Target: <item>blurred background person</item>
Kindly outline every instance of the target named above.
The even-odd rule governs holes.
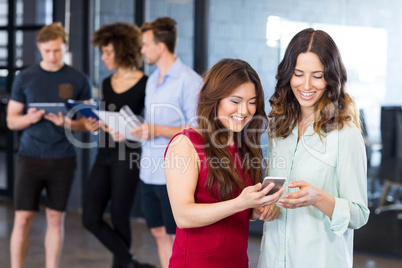
[[[94,118],[87,118],[86,125],[88,130],[95,131],[101,126],[98,152],[83,195],[83,225],[98,238],[101,243],[113,254],[113,268],[126,267],[154,267],[147,264],[142,264],[131,255],[130,250],[132,241],[130,217],[139,177],[140,143],[127,141],[122,134],[106,126],[103,122],[99,122]],[[141,31],[137,26],[127,23],[118,22],[112,24],[104,25],[93,33],[93,44],[99,47],[102,54],[102,60],[108,70],[116,70],[113,74],[102,81],[102,108],[108,111],[119,111],[122,106],[128,105],[135,115],[140,115],[144,107],[145,88],[148,77],[139,69],[142,65],[141,44]],[[111,226],[104,218],[104,213],[109,203],[110,205]],[[137,159],[137,162],[130,162],[131,159]]]
[[[142,200],[147,224],[156,240],[160,260],[162,268],[167,268],[172,249],[174,235],[176,230],[176,226],[172,213],[166,188],[166,182],[163,168],[164,152],[169,141],[174,135],[189,125],[194,118],[198,94],[202,83],[202,78],[194,71],[183,64],[175,54],[175,49],[177,37],[176,21],[167,17],[162,17],[150,22],[146,22],[140,27],[143,34],[141,51],[147,64],[156,65],[157,69],[149,77],[146,88],[145,111],[145,124],[138,128],[132,130],[131,134],[147,141],[143,145],[141,159],[142,166],[149,166],[149,163],[154,163],[148,168],[142,168],[140,172]]]
[[[64,102],[69,99],[80,100],[91,100],[91,85],[87,75],[65,64],[63,58],[68,48],[68,37],[61,23],[53,23],[43,27],[36,35],[37,46],[42,58],[40,62],[29,67],[19,73],[13,82],[11,97],[8,104],[7,117],[7,125],[10,130],[22,131],[19,144],[14,187],[14,197],[15,215],[13,228],[10,241],[11,268],[23,267],[29,244],[29,234],[35,214],[39,209],[39,203],[42,190],[46,189],[46,215],[47,225],[45,241],[46,268],[58,267],[64,239],[64,222],[67,203],[74,176],[76,164],[76,152],[66,135],[65,128],[75,131],[85,131],[84,119],[71,120],[61,113],[45,113],[44,109],[28,108],[29,103],[40,102]]]

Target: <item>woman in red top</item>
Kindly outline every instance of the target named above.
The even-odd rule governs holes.
[[[204,268],[221,267],[241,268],[248,267],[248,259],[247,255],[249,220],[272,220],[276,218],[276,210],[267,207],[263,209],[254,209],[264,206],[274,206],[283,192],[283,188],[275,194],[266,196],[273,184],[263,189],[261,183],[263,172],[263,157],[260,145],[260,136],[265,131],[267,123],[264,108],[263,90],[258,75],[248,63],[235,59],[224,59],[214,65],[207,75],[200,93],[197,114],[198,128],[185,130],[174,137],[166,150],[165,159],[165,172],[168,192],[177,227],[176,235],[169,267],[173,268],[178,267]]]

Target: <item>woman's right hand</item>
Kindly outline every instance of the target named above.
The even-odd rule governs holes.
[[[273,194],[267,196],[267,194],[275,185],[274,183],[270,183],[268,186],[261,190],[262,186],[261,182],[255,185],[246,187],[237,198],[239,200],[239,204],[244,207],[244,209],[254,208],[275,205],[283,193],[285,189],[281,186],[280,190]]]
[[[86,118],[84,122],[85,127],[88,131],[93,132],[99,129],[99,121],[93,118]]]

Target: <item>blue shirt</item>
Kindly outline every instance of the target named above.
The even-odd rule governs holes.
[[[354,230],[366,224],[369,216],[369,210],[367,206],[367,163],[364,143],[360,132],[355,125],[346,125],[340,130],[331,131],[321,141],[318,134],[314,134],[312,123],[298,142],[298,129],[297,125],[288,138],[278,138],[274,140],[270,140],[268,152],[268,172],[270,176],[286,177],[285,193],[298,191],[300,188],[286,188],[287,184],[297,180],[303,180],[320,189],[335,198],[335,204],[332,219],[313,206],[304,207],[293,209],[285,209],[279,206],[279,217],[272,222],[265,222],[263,234],[260,258],[258,267],[293,268],[321,267],[330,268],[351,268],[353,264],[353,242]]]
[[[69,66],[65,65],[59,70],[55,72],[49,72],[42,69],[38,63],[25,69],[15,78],[12,86],[11,99],[17,102],[24,104],[26,109],[28,103],[35,102],[64,102],[68,99],[81,100],[87,100],[91,98],[91,85],[87,76],[83,73]],[[19,155],[35,158],[46,159],[60,159],[75,156],[75,149],[67,137],[64,128],[55,125],[48,120],[42,119],[42,120],[30,126],[22,131],[18,152]]]
[[[146,87],[145,104],[145,123],[153,125],[160,125],[173,127],[177,127],[196,124],[195,117],[198,98],[198,94],[202,85],[202,77],[185,65],[177,58],[159,85],[158,82],[160,75],[160,71],[158,67],[148,79]],[[163,166],[164,164],[164,152],[171,138],[157,137],[156,138],[145,142],[142,147],[140,178],[144,183],[151,184],[162,185],[166,184]]]

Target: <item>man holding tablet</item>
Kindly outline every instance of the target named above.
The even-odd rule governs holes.
[[[64,236],[64,219],[67,202],[74,175],[76,151],[67,138],[65,128],[75,131],[86,131],[83,120],[72,120],[65,117],[61,112],[45,114],[45,109],[29,108],[28,103],[47,102],[64,102],[69,99],[82,100],[89,100],[91,96],[91,87],[88,77],[79,71],[63,63],[63,56],[67,49],[67,36],[62,26],[58,22],[42,27],[36,36],[37,44],[42,60],[24,70],[15,78],[12,88],[11,98],[8,104],[7,117],[7,125],[10,130],[22,131],[18,153],[14,191],[15,218],[10,242],[11,268],[23,267],[28,248],[29,233],[35,214],[39,209],[39,202],[42,190],[46,189],[46,208],[47,228],[45,240],[46,267],[58,267]]]

